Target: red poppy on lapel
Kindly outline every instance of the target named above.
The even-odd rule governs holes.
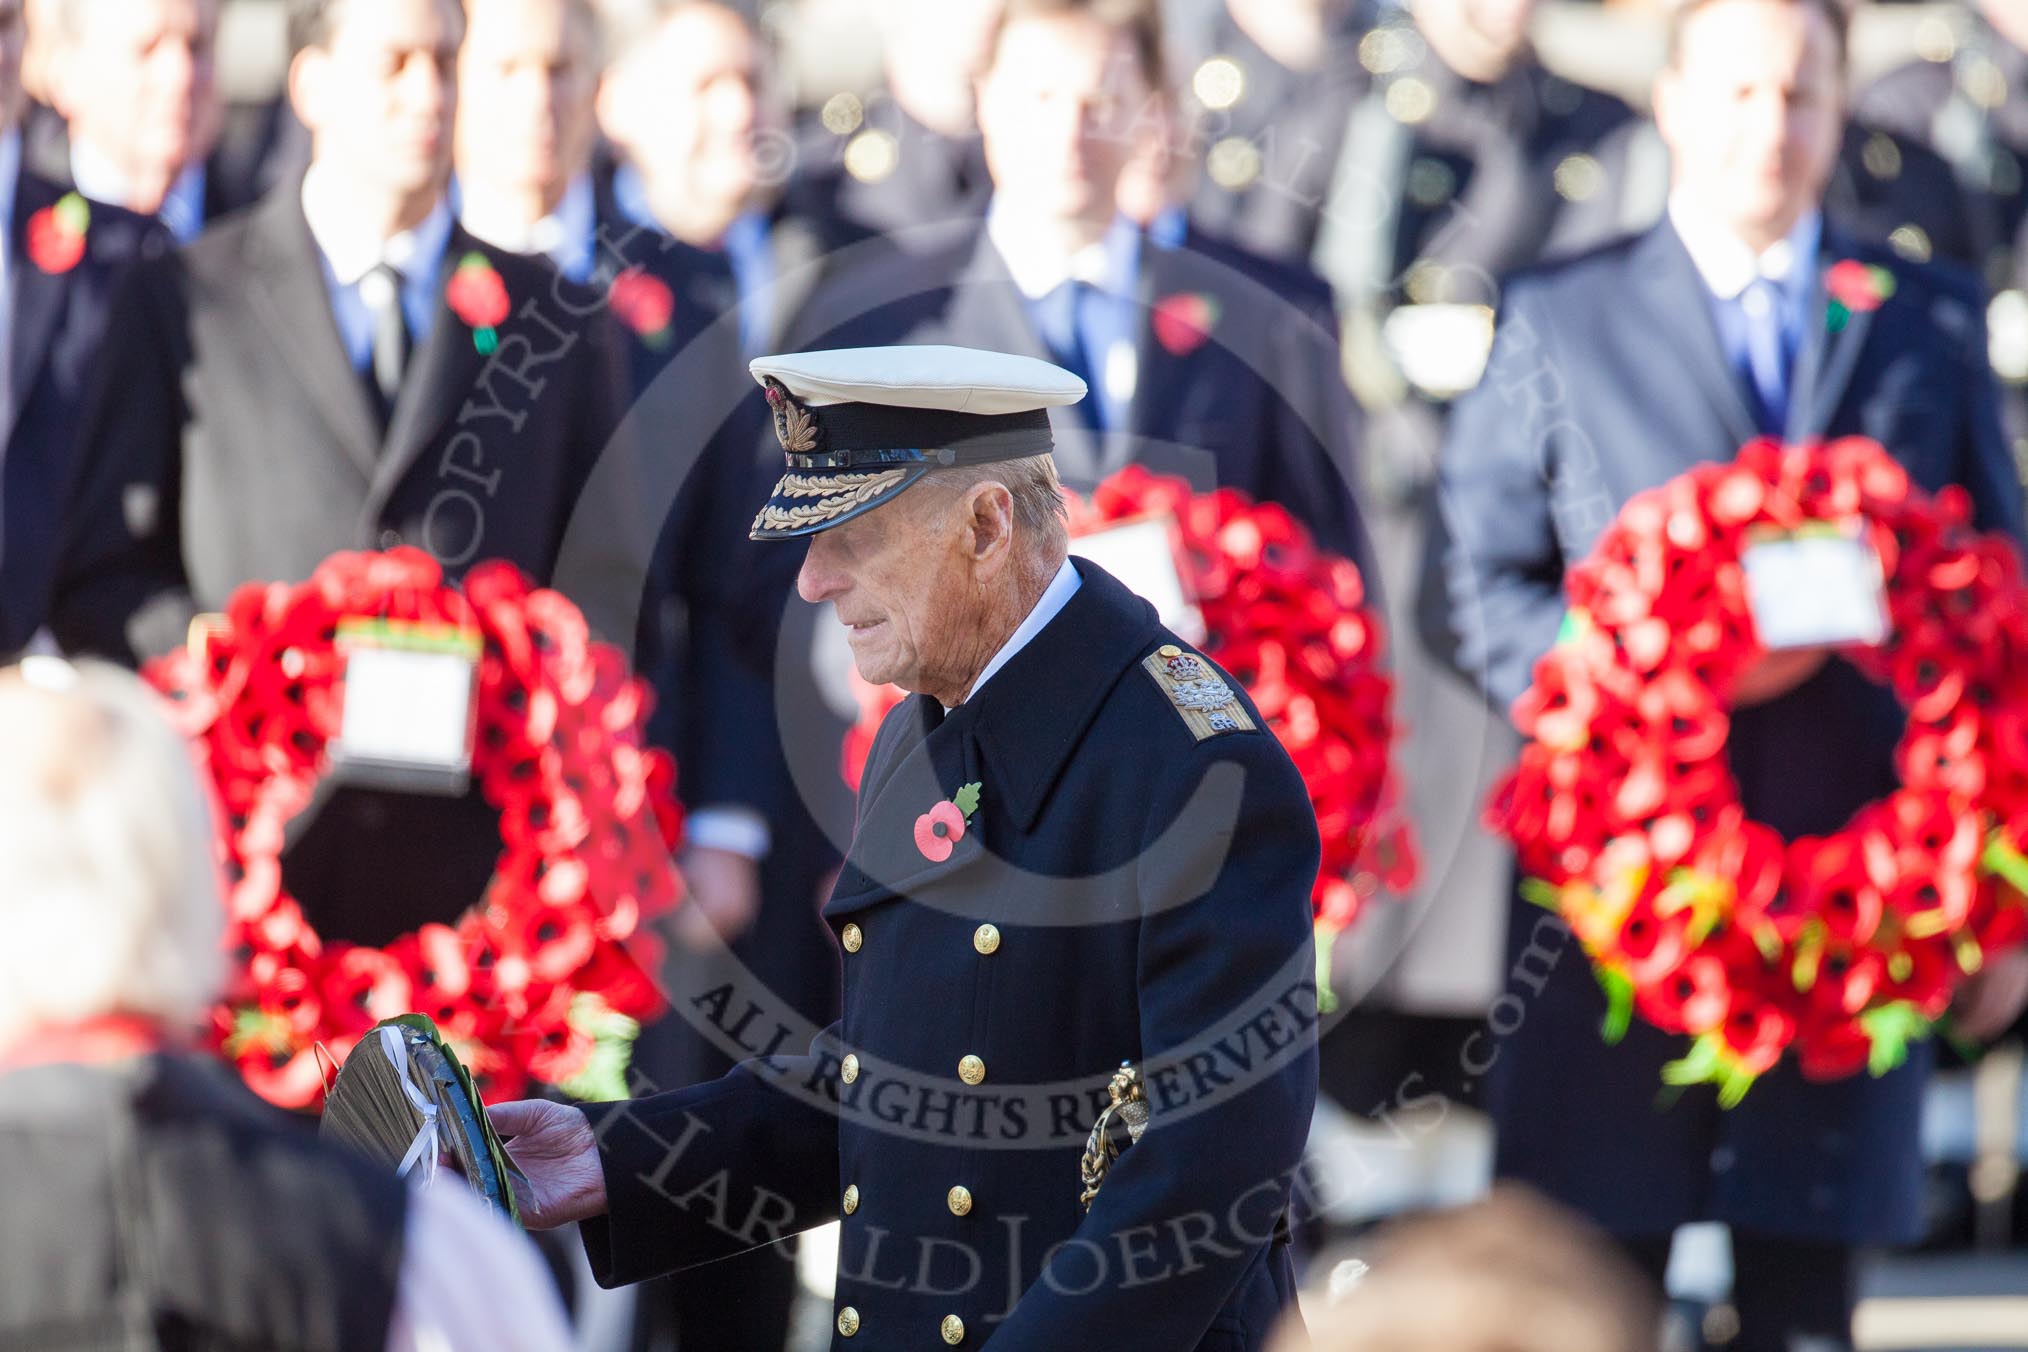
[[[1888,268],[1848,259],[1834,263],[1825,275],[1825,290],[1830,299],[1827,321],[1833,331],[1841,329],[1851,314],[1877,310],[1896,290],[1896,278]]]
[[[86,251],[90,213],[86,199],[72,191],[53,205],[35,213],[26,225],[26,250],[31,260],[45,273],[57,275],[69,272],[82,260]]]
[[[914,841],[920,853],[932,863],[940,863],[950,858],[956,843],[966,835],[968,819],[977,808],[981,785],[975,782],[962,787],[952,799],[940,802],[916,819],[913,831]]]
[[[1160,300],[1154,305],[1151,318],[1153,333],[1162,347],[1173,356],[1187,356],[1208,340],[1218,317],[1218,306],[1212,298],[1202,293],[1176,293]]]
[[[658,349],[669,344],[675,305],[673,293],[665,282],[639,267],[631,267],[619,273],[609,287],[608,299],[614,314],[649,347]]]
[[[490,350],[485,338],[510,315],[511,303],[504,281],[485,254],[473,250],[461,258],[446,288],[446,301],[451,309],[466,325],[474,330],[482,352]]]

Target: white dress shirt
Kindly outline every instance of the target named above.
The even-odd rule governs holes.
[[[372,360],[373,314],[361,292],[361,281],[372,268],[384,262],[400,271],[403,281],[401,300],[412,352],[423,347],[435,318],[442,286],[440,271],[454,221],[447,202],[440,201],[418,225],[384,240],[359,230],[336,195],[339,190],[312,164],[302,184],[303,211],[322,258],[327,289],[347,356],[356,370],[366,370]]]
[[[972,685],[967,699],[974,698],[990,679],[1060,613],[1081,586],[1082,580],[1070,558],[1066,558],[1035,605],[1009,638],[988,662]]]
[[[539,254],[548,258],[566,278],[582,284],[589,281],[596,263],[598,249],[595,193],[589,173],[575,176],[552,212],[532,223],[522,220],[483,193],[470,191],[460,182],[453,182],[452,197],[461,224],[473,235],[501,249],[519,254]]]
[[[1671,196],[1668,209],[1669,219],[1711,294],[1719,301],[1733,301],[1756,279],[1763,279],[1774,284],[1792,304],[1807,297],[1822,233],[1822,212],[1813,209],[1799,218],[1786,237],[1757,252],[1731,232],[1686,205],[1680,197]]]

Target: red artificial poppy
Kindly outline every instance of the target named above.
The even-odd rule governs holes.
[[[90,215],[89,205],[81,195],[72,191],[56,203],[33,214],[26,224],[25,245],[30,260],[43,272],[54,275],[70,272],[81,262],[86,253]]]
[[[1833,264],[1825,273],[1825,290],[1830,297],[1852,312],[1865,312],[1878,309],[1895,291],[1895,277],[1890,269],[1847,259]]]
[[[657,348],[667,346],[672,336],[671,327],[675,311],[675,298],[669,286],[658,277],[640,267],[633,267],[620,272],[612,281],[608,294],[609,306],[625,325],[648,345]]]
[[[1151,312],[1151,327],[1157,342],[1173,356],[1186,356],[1208,341],[1218,316],[1217,302],[1205,294],[1192,292],[1170,295],[1156,302]]]
[[[966,819],[954,803],[947,800],[935,804],[929,811],[917,817],[913,831],[915,844],[920,853],[932,863],[941,863],[949,858],[956,843],[962,839],[966,830]]]
[[[446,288],[446,303],[455,315],[473,330],[495,329],[506,320],[511,312],[511,301],[503,279],[484,253],[472,250],[461,258]]]

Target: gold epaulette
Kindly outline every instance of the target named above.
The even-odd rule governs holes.
[[[1224,733],[1253,730],[1256,726],[1231,686],[1206,659],[1173,644],[1163,646],[1143,660],[1143,666],[1169,699],[1198,741]]]

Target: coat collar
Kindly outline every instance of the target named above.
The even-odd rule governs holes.
[[[1134,663],[1161,630],[1154,609],[1097,565],[1085,559],[1073,559],[1082,583],[1059,614],[1005,664],[976,697],[960,709],[970,713],[970,735],[979,747],[982,761],[1002,802],[1020,830],[1031,830],[1062,770],[1125,669]]]
[[[1056,783],[1124,672],[1162,633],[1153,608],[1092,562],[1076,559],[1081,585],[1063,609],[976,696],[944,716],[926,696],[913,695],[891,712],[881,740],[888,743],[879,766],[869,765],[853,842],[825,913],[835,917],[893,897],[921,895],[1003,847],[977,822],[944,860],[931,862],[919,855],[912,829],[918,817],[967,782],[981,782],[985,799],[982,811],[1022,834],[1033,830]]]

